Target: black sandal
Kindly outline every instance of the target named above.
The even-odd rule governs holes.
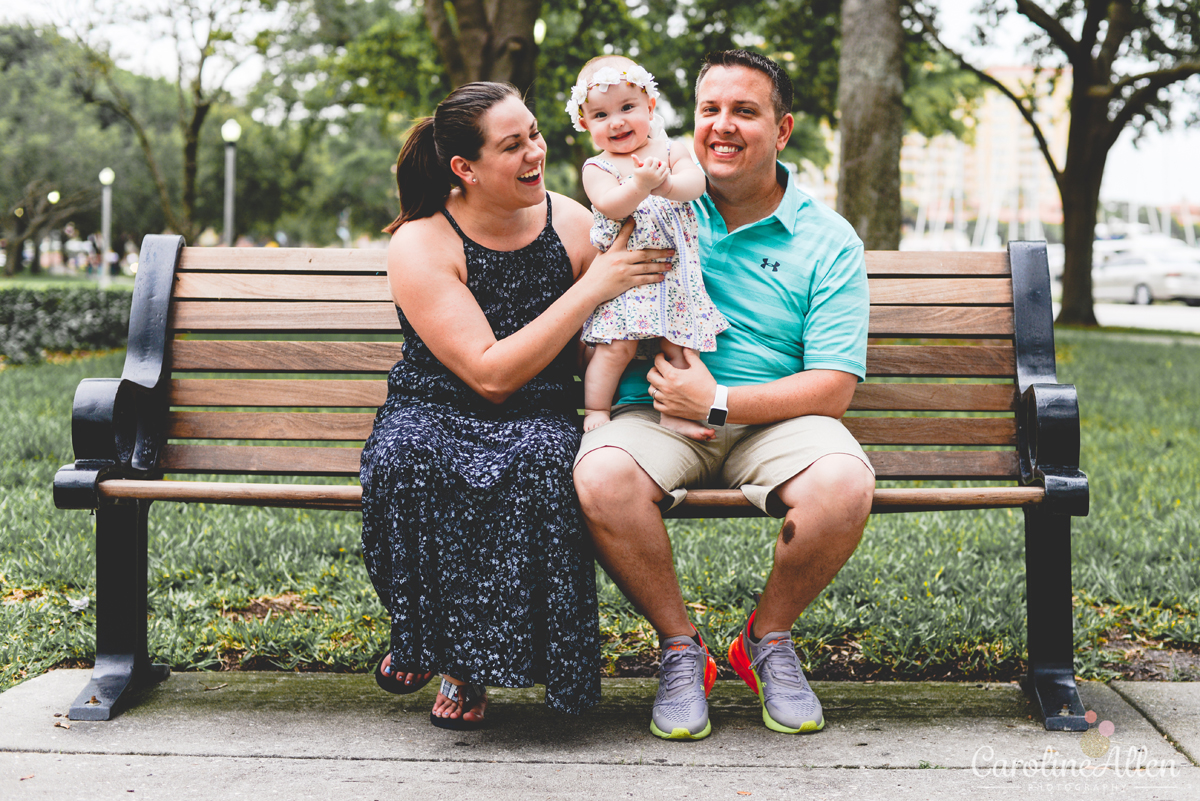
[[[418,691],[427,685],[432,680],[434,673],[430,670],[429,675],[422,679],[418,678],[407,684],[401,681],[397,677],[399,673],[410,673],[417,674],[423,671],[409,670],[397,671],[394,666],[389,664],[393,673],[389,674],[383,672],[384,662],[391,654],[386,654],[380,660],[375,670],[375,679],[379,687],[387,692],[400,695],[413,693]]]
[[[454,684],[443,676],[440,689],[441,694],[451,701],[461,701],[461,714],[464,715],[486,698],[486,687],[482,685],[466,682],[460,685]],[[487,725],[487,719],[471,721],[463,717],[455,718],[446,718],[440,717],[431,712],[430,716],[431,724],[436,727],[459,731],[479,730]]]

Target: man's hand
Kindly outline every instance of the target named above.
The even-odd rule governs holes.
[[[682,352],[686,366],[682,368],[672,365],[663,353],[657,354],[654,367],[647,374],[655,409],[663,413],[689,420],[706,421],[715,396],[717,383],[695,350],[685,347]]]

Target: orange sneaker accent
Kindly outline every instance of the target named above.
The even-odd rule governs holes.
[[[706,659],[704,678],[704,689],[706,698],[710,695],[718,675],[718,669],[715,660],[710,654],[706,644],[700,635],[698,630],[693,626],[695,632],[695,637],[704,651]]]
[[[735,672],[746,684],[751,691],[757,696],[759,692],[758,680],[751,666],[752,661],[745,647],[744,639],[752,624],[755,613],[752,613],[744,628],[739,633],[730,646],[728,652],[728,658]]]

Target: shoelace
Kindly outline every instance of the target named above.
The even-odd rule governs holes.
[[[696,646],[692,646],[681,650],[669,649],[663,653],[660,666],[660,676],[668,695],[673,694],[678,690],[695,683],[697,672],[700,662],[691,651],[700,649]]]
[[[764,666],[770,671],[772,679],[782,685],[798,689],[806,687],[793,646],[790,640],[774,640],[759,647],[758,653],[751,663],[752,668],[761,674]]]

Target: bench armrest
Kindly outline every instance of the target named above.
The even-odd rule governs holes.
[[[1080,438],[1080,420],[1077,393],[1074,385],[1039,383],[1030,385],[1021,395],[1018,408],[1018,447],[1022,484],[1041,484],[1047,490],[1043,506],[1049,511],[1074,516],[1087,516],[1089,509],[1089,489],[1086,475],[1079,470]]]
[[[54,501],[59,509],[97,508],[100,500],[95,486],[106,477],[155,478],[158,457],[166,438],[169,374],[167,351],[170,343],[168,323],[175,270],[183,244],[182,236],[148,235],[143,242],[138,275],[132,300],[126,358],[121,378],[83,379],[75,392],[72,417],[72,442],[76,461],[59,469],[54,480]]]

